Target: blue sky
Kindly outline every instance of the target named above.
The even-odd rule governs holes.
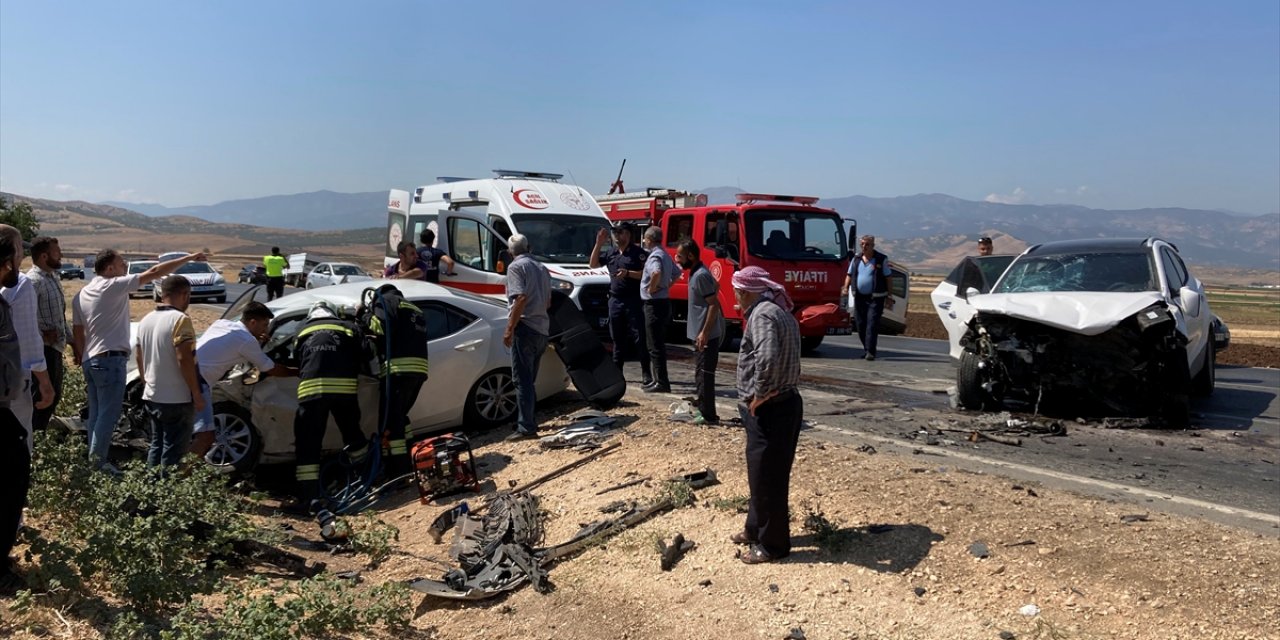
[[[774,193],[891,196],[935,191],[969,199],[1123,208],[1179,206],[1259,213],[1280,211],[1280,2],[1257,2],[643,2],[201,2],[0,1],[0,190],[56,199],[117,200],[184,205],[311,190],[369,191],[420,186],[442,175],[480,176],[497,167],[566,172],[592,192],[604,192],[625,156],[628,188],[732,186]]]

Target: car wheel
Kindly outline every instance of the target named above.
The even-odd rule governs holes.
[[[1206,354],[1204,364],[1199,372],[1192,382],[1192,391],[1196,396],[1206,397],[1212,395],[1215,389],[1216,383],[1216,352],[1212,344],[1207,344],[1205,350]]]
[[[223,401],[214,404],[213,417],[215,428],[215,441],[203,459],[211,465],[241,473],[249,471],[255,467],[259,459],[263,444],[262,438],[252,421],[248,410],[233,402]]]
[[[812,353],[818,348],[826,336],[801,336],[801,347],[802,353]]]
[[[994,400],[982,386],[982,379],[979,356],[965,349],[961,354],[957,375],[957,398],[959,407],[972,410],[985,410],[994,405]]]
[[[464,414],[465,425],[491,428],[508,423],[515,419],[517,412],[517,403],[516,388],[510,369],[503,368],[491,371],[483,375],[472,388],[468,396]]]
[[[305,290],[309,290],[313,289],[313,283],[309,281],[305,284]]]

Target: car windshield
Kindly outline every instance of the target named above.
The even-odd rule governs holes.
[[[1049,292],[1137,292],[1158,290],[1149,254],[1137,252],[1114,253],[1083,253],[1052,255],[1024,255],[1015,260],[995,287],[992,293]]]
[[[179,267],[175,273],[180,274],[204,274],[213,273],[214,271],[208,263],[202,262],[189,262]]]
[[[513,217],[516,231],[528,237],[533,257],[543,262],[567,264],[587,264],[599,230],[608,227],[608,220],[601,217],[558,215],[518,214]]]
[[[131,274],[144,272],[156,264],[156,262],[134,262],[129,264],[129,273]]]
[[[336,264],[332,266],[333,275],[342,276],[360,276],[367,275],[360,268],[354,265],[344,264]]]
[[[782,210],[754,209],[748,211],[745,218],[748,249],[751,254],[760,257],[787,260],[840,260],[845,254],[845,235],[839,218],[831,213]]]

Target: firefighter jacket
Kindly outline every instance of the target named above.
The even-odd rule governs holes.
[[[426,317],[419,307],[404,299],[396,289],[383,291],[373,304],[366,317],[368,336],[380,358],[382,375],[412,375],[426,377],[429,371],[428,360],[428,341]]]
[[[297,399],[301,401],[322,395],[357,395],[358,377],[365,361],[359,328],[354,323],[336,318],[317,318],[305,322],[295,341],[294,352],[299,360],[300,380]]]

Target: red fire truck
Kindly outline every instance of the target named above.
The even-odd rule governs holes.
[[[735,204],[708,205],[706,196],[668,189],[649,189],[645,191],[595,197],[608,218],[614,221],[630,221],[641,227],[661,224],[665,247],[673,256],[680,241],[692,238],[702,249],[702,260],[721,284],[720,297],[731,337],[740,335],[742,318],[729,283],[734,271],[753,265],[765,268],[777,282],[785,284],[795,304],[795,314],[800,324],[803,350],[812,352],[827,336],[851,333],[851,317],[839,304],[850,257],[849,238],[856,238],[856,221],[842,218],[835,210],[817,207],[817,197],[746,193],[737,194]],[[687,273],[671,289],[672,300],[687,300]],[[683,321],[687,304],[674,304],[673,315]],[[904,290],[901,309],[906,310]]]

